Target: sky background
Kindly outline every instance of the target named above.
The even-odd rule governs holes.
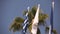
[[[52,0],[0,0],[0,34],[11,34],[13,33],[9,31],[9,27],[15,17],[19,16],[24,18],[23,15],[23,11],[28,9],[26,8],[29,6],[31,10],[31,6],[32,7],[35,5],[41,4],[41,8],[43,11],[45,13],[49,15],[50,15],[51,9],[51,4]],[[60,32],[60,0],[55,0],[55,4],[54,13],[54,21],[53,19],[54,24],[52,25],[54,25],[54,29],[56,29],[58,33],[59,34]],[[42,26],[40,26],[41,32],[41,34],[45,34],[44,31],[44,27]],[[50,21],[48,17],[47,23],[49,26]],[[15,32],[15,34],[21,34],[20,30],[19,32]]]

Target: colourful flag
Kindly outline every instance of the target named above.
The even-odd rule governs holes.
[[[24,22],[23,29],[23,34],[26,34],[27,28],[29,23],[28,20],[28,11],[25,16],[26,16],[26,18]],[[29,8],[28,6],[28,10],[29,12]]]

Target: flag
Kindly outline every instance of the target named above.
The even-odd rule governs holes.
[[[29,23],[28,20],[28,11],[25,16],[26,16],[26,18],[23,25],[23,34],[26,34],[27,28]],[[29,12],[29,8],[28,6],[28,10]]]
[[[37,34],[37,30],[39,18],[38,19],[39,14],[39,10],[40,4],[38,4],[38,7],[34,18],[32,24],[32,28],[31,33],[33,34]]]
[[[52,34],[53,28],[53,17],[54,5],[54,0],[53,0],[51,8],[51,14],[50,19],[51,31],[50,33]]]
[[[28,22],[29,24],[28,19],[25,19],[23,26],[23,34],[25,34],[27,29],[28,24]]]

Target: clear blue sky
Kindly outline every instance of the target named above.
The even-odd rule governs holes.
[[[11,34],[13,33],[8,31],[10,30],[8,30],[10,25],[11,24],[13,19],[18,16],[24,17],[22,16],[24,15],[22,15],[24,10],[26,10],[29,5],[30,7],[30,8],[35,5],[40,4],[41,4],[41,9],[45,12],[43,13],[48,13],[46,14],[50,15],[51,9],[51,0],[0,0],[0,34]],[[55,4],[54,15],[54,29],[56,29],[58,33],[59,34],[60,32],[60,0],[55,0]],[[44,32],[44,27],[41,27],[42,34],[46,34]],[[22,34],[20,32],[16,32],[15,34]],[[47,21],[48,25],[50,22],[48,19]]]

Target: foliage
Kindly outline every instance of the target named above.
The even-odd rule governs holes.
[[[49,27],[46,27],[45,30],[45,32],[49,32]],[[54,29],[51,31],[55,34],[57,34],[57,31]]]
[[[10,28],[9,30],[13,30],[13,32],[19,31],[22,30],[23,25],[22,27],[22,25],[24,21],[24,18],[18,17],[16,17],[13,21],[13,23]],[[26,9],[23,13],[23,16],[28,12],[28,19],[29,23],[28,27],[29,31],[31,31],[32,25],[32,20],[34,19],[37,8],[36,6],[32,7],[31,11],[30,9],[29,11],[29,13]],[[47,23],[45,21],[48,16],[47,14],[41,13],[42,12],[40,8],[39,18],[39,22],[38,25],[45,25]],[[39,31],[39,27],[38,30],[37,34],[41,34],[40,29]],[[46,27],[46,31],[50,30],[48,29],[50,28]],[[53,32],[55,33],[57,31],[54,30]]]

